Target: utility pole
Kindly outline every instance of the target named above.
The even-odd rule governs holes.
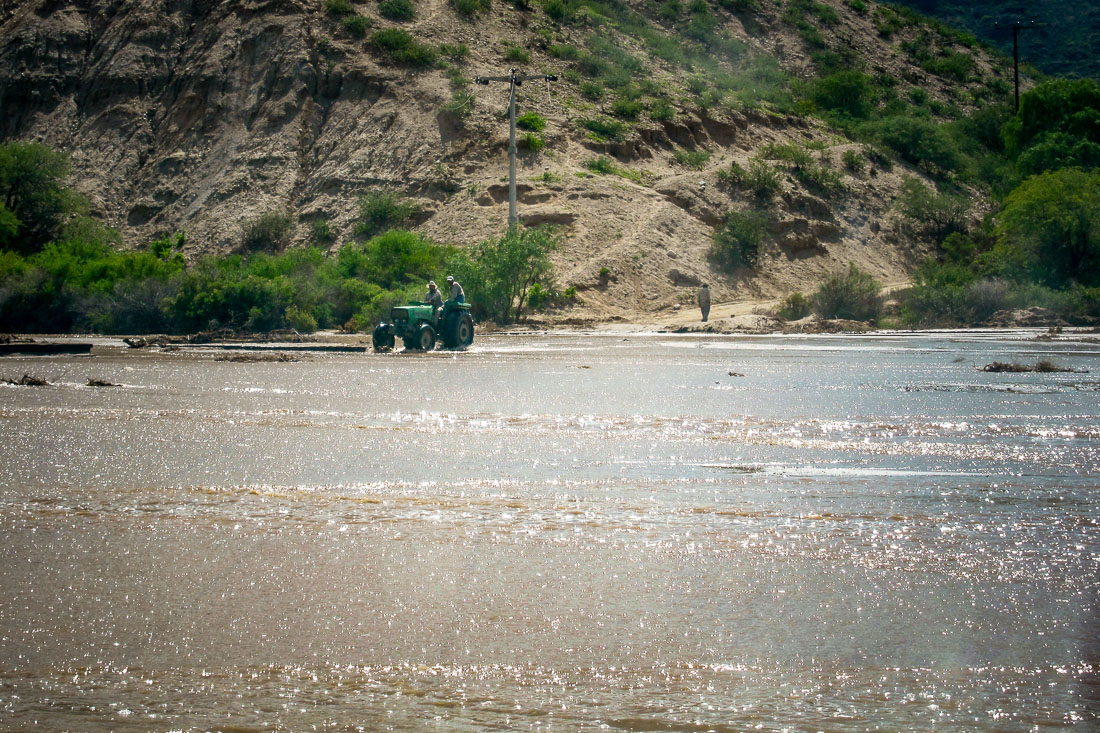
[[[516,202],[516,124],[515,101],[516,87],[521,85],[525,81],[544,79],[548,82],[557,80],[556,75],[519,75],[514,67],[508,76],[485,77],[479,76],[475,78],[475,83],[485,85],[493,81],[504,81],[510,83],[509,109],[509,123],[510,127],[509,148],[509,229],[515,227],[518,222]]]
[[[1014,84],[1015,94],[1015,112],[1019,112],[1020,97],[1019,88],[1019,63],[1018,40],[1018,34],[1020,29],[1034,28],[1037,24],[1033,21],[1022,23],[1018,21],[1014,21],[1011,26],[1013,35]],[[1000,27],[1000,23],[995,23],[995,29]]]

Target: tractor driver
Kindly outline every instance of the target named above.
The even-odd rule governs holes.
[[[442,296],[434,280],[428,282],[428,290],[423,300],[432,306],[432,317],[433,323],[438,323],[439,317],[443,307],[443,301]]]

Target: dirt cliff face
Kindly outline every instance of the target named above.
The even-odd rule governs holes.
[[[507,224],[507,85],[476,86],[468,116],[445,113],[453,91],[444,68],[412,69],[388,63],[367,41],[346,33],[320,0],[81,0],[23,0],[0,5],[0,139],[38,139],[72,155],[75,186],[88,195],[96,212],[133,247],[161,234],[185,230],[187,255],[236,248],[244,221],[268,211],[298,214],[294,245],[309,242],[312,220],[326,219],[335,235],[330,247],[352,239],[356,195],[372,189],[394,189],[416,199],[425,209],[415,228],[429,237],[462,245],[501,234]],[[871,162],[860,172],[844,171],[838,160],[845,150],[863,151],[814,121],[751,110],[719,113],[681,107],[665,122],[642,122],[620,143],[595,142],[574,120],[589,113],[575,86],[563,79],[558,85],[531,81],[518,89],[517,105],[547,119],[545,151],[519,154],[519,213],[524,224],[561,224],[567,241],[555,256],[560,286],[577,285],[583,302],[573,317],[606,319],[689,306],[695,286],[708,281],[718,301],[743,296],[773,296],[810,288],[828,273],[854,262],[888,283],[903,280],[928,247],[906,234],[891,206],[905,171]],[[753,198],[723,185],[718,174],[736,160],[745,166],[762,145],[793,142],[814,145],[842,176],[845,193],[823,197],[786,175],[774,204],[767,247],[757,272],[733,277],[715,273],[706,255],[714,228],[727,210],[759,206]],[[565,63],[546,54],[536,13],[498,4],[487,14],[467,20],[443,0],[417,0],[415,21],[398,24],[379,18],[374,2],[355,5],[378,29],[399,25],[420,39],[467,46],[470,55],[454,64],[467,76],[508,73],[507,45],[528,47],[527,73],[559,72]],[[796,72],[806,66],[806,56],[778,23],[751,37],[734,16],[723,16],[733,35],[770,47]],[[846,15],[843,28],[863,54],[880,47],[869,21]],[[597,175],[584,162],[606,155],[633,175]],[[677,162],[675,150],[707,150],[709,157],[699,171]],[[670,84],[669,70],[656,68],[653,79]]]

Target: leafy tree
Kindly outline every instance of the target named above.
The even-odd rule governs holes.
[[[512,227],[502,238],[483,241],[474,246],[468,254],[457,255],[451,265],[457,277],[471,297],[474,308],[487,317],[500,323],[512,323],[522,319],[530,289],[537,283],[546,283],[552,280],[552,267],[549,256],[560,245],[560,237],[553,229],[542,227],[528,228]]]
[[[1008,196],[997,222],[998,245],[994,251],[1009,265],[1023,266],[1025,272],[1009,272],[1016,277],[1029,275],[1051,286],[1064,286],[1074,281],[1087,285],[1100,284],[1100,170],[1087,172],[1077,169],[1065,169],[1036,175],[1028,179]]]
[[[83,198],[63,185],[70,169],[68,157],[40,143],[12,142],[0,146],[0,247],[26,253],[37,251],[57,234],[67,217],[82,210],[86,205]]]
[[[1046,137],[1062,132],[1074,138],[1100,146],[1100,85],[1096,81],[1085,79],[1074,80],[1058,79],[1041,84],[1021,96],[1019,113],[1005,125],[1003,132],[1007,151],[1013,159],[1023,153],[1028,147],[1039,143]]]
[[[439,245],[417,234],[402,230],[391,230],[372,239],[362,247],[358,275],[385,289],[397,289],[412,285],[423,288],[429,280],[437,276],[450,252],[448,248]]]

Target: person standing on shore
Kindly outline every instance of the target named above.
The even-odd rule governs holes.
[[[711,305],[711,298],[708,284],[704,283],[699,289],[697,295],[697,302],[700,308],[703,322],[707,322]]]

